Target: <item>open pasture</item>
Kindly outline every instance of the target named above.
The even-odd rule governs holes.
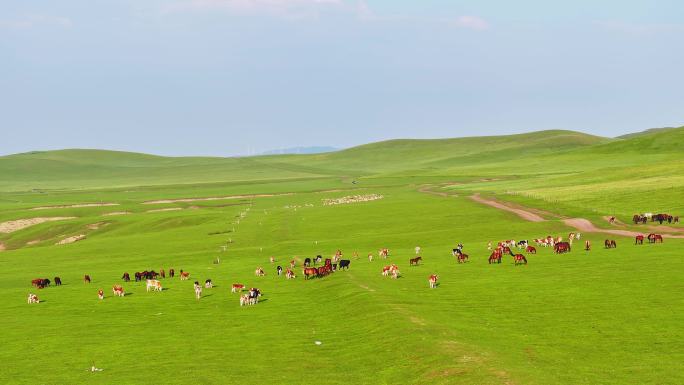
[[[289,195],[206,202],[192,209],[190,202],[158,205],[183,208],[176,211],[148,212],[147,197],[136,202],[119,191],[97,191],[108,202],[124,202],[131,214],[105,217],[108,225],[92,231],[84,241],[62,246],[34,245],[0,253],[0,265],[4,277],[0,284],[4,314],[5,347],[0,353],[0,376],[9,383],[142,383],[151,375],[161,383],[187,383],[190,378],[202,383],[282,384],[315,383],[499,384],[598,383],[680,383],[683,375],[677,366],[682,353],[681,240],[668,240],[663,244],[634,246],[631,239],[617,237],[618,249],[602,249],[603,234],[583,234],[596,245],[589,254],[576,247],[570,254],[558,255],[540,247],[527,266],[514,266],[511,257],[505,256],[502,265],[488,265],[487,242],[508,239],[531,239],[549,234],[566,236],[572,229],[557,220],[533,223],[462,197],[444,197],[420,192],[404,180],[405,186],[385,187],[366,182],[355,192],[299,192]],[[52,208],[47,214],[67,213],[79,218],[39,225],[13,234],[6,242],[14,246],[57,225],[62,234],[103,219],[103,211],[122,211],[122,207]],[[351,263],[351,269],[304,282],[300,267],[304,257],[332,256],[338,248]],[[122,272],[175,268],[177,277],[162,279],[163,292],[146,292],[144,282],[121,283]],[[261,289],[264,294],[257,306],[239,307],[237,294],[229,292],[233,282]],[[324,206],[323,200],[358,194],[382,194],[379,200]],[[31,278],[61,276],[64,285],[38,290],[30,287]],[[293,257],[299,261],[294,281],[276,276],[276,265],[286,266]],[[216,286],[196,301],[191,283],[211,278]],[[451,248],[462,241],[471,261],[460,266],[451,254]],[[383,265],[396,262],[402,272],[399,280],[381,276]],[[419,266],[408,266],[418,244],[423,258]],[[123,284],[127,294],[123,299],[110,292],[113,284]],[[208,197],[210,192],[193,189],[176,195]],[[41,304],[26,305],[26,293],[38,293]],[[430,274],[439,274],[438,288],[430,290],[427,279]],[[377,251],[385,246],[391,250],[387,260],[378,258]],[[191,273],[188,282],[177,278],[180,268]],[[265,268],[266,277],[254,277],[257,265]],[[105,301],[97,300],[97,288],[105,290]],[[91,284],[83,284],[83,273],[94,278]],[[94,364],[101,372],[88,371]]]

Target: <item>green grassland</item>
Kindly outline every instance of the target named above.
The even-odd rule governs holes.
[[[6,250],[0,253],[3,347],[0,351],[0,382],[11,384],[138,384],[150,382],[188,384],[683,384],[684,315],[682,239],[666,239],[664,244],[635,246],[631,239],[617,236],[618,250],[601,249],[605,234],[583,234],[596,245],[590,253],[577,248],[563,256],[541,248],[527,266],[514,266],[509,256],[501,265],[487,265],[487,241],[565,235],[574,230],[555,217],[543,222],[526,222],[513,214],[475,203],[467,196],[477,193],[546,210],[564,217],[587,217],[600,227],[605,214],[627,221],[637,211],[683,213],[682,164],[678,153],[684,134],[683,128],[610,139],[563,131],[551,131],[506,137],[384,142],[327,154],[246,158],[168,158],[126,153],[74,150],[0,156],[0,222],[35,217],[76,217],[37,225],[0,236]],[[351,261],[351,269],[306,282],[298,269],[295,281],[276,276],[275,266],[319,254],[330,256],[339,248]],[[162,268],[189,271],[191,280],[165,279],[162,293],[147,293],[143,283],[123,283],[128,295],[117,299],[110,292],[123,273]],[[265,293],[259,306],[241,308],[229,286],[236,281],[260,288]],[[333,206],[322,205],[323,199],[381,193],[381,200]],[[37,291],[29,285],[32,278],[61,276],[65,285]],[[191,282],[210,278],[217,284],[196,301]],[[449,250],[461,241],[472,261],[458,266]],[[97,202],[117,202],[118,206],[70,207],[34,210],[30,208]],[[161,199],[227,197],[237,195],[234,199],[148,204]],[[395,280],[380,275],[382,265],[397,262],[402,276]],[[423,264],[414,268],[408,265],[417,244],[422,247]],[[85,233],[87,239],[68,245],[54,245],[63,238]],[[439,288],[430,291],[426,277],[439,273]],[[43,303],[26,305],[26,294],[36,291]],[[377,259],[378,248],[391,248],[388,261]],[[266,268],[266,277],[254,277],[257,265]],[[105,289],[106,300],[97,300],[97,288]],[[91,285],[82,283],[83,273],[93,276]],[[120,210],[128,215],[102,216]],[[149,212],[163,207],[181,210]],[[104,371],[89,372],[93,364]]]

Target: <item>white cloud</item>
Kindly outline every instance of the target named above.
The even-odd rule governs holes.
[[[268,13],[284,15],[310,14],[328,8],[336,8],[346,6],[344,0],[181,0],[169,6],[164,10],[168,12],[197,11],[208,11],[221,10],[246,13]]]
[[[483,31],[489,29],[490,26],[488,22],[480,17],[464,15],[457,18],[454,24],[457,28],[469,29],[477,31]]]
[[[41,26],[57,27],[62,28],[69,28],[73,25],[72,21],[68,18],[60,16],[34,14],[30,14],[19,18],[14,19],[0,20],[0,28],[7,29],[28,29]]]

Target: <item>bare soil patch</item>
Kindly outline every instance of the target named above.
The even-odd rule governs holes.
[[[160,212],[173,211],[177,211],[182,210],[182,208],[176,207],[172,208],[168,208],[149,210],[145,212],[151,213],[154,212]]]
[[[10,221],[0,223],[0,233],[12,233],[23,229],[28,227],[47,222],[72,219],[77,217],[39,217],[35,218],[21,219]]]
[[[254,198],[295,195],[292,193],[283,193],[281,194],[262,194],[240,195],[227,196],[217,197],[193,198],[167,199],[161,200],[157,200],[142,202],[142,204],[163,204],[185,202],[209,201],[220,200],[241,199]]]
[[[493,200],[482,198],[478,193],[469,197],[473,200],[480,203],[485,204],[498,209],[511,212],[517,215],[523,219],[528,221],[537,222],[545,221],[545,219],[539,215],[525,209],[516,207],[512,207],[506,204]]]
[[[113,212],[102,214],[102,216],[111,216],[126,215],[131,214],[131,212],[125,211],[120,211],[118,212]]]
[[[109,224],[109,222],[96,222],[98,223],[94,223],[86,225],[86,228],[93,230],[96,230]]]
[[[92,207],[113,206],[117,206],[120,204],[116,203],[85,203],[83,204],[65,205],[47,206],[43,206],[31,208],[30,210],[45,210],[49,209],[68,208],[75,208]]]
[[[82,234],[74,236],[72,236],[64,239],[56,243],[55,245],[59,245],[68,244],[80,241],[84,239],[86,239],[86,235]]]
[[[6,249],[5,245],[3,244],[5,243],[0,242],[0,252],[5,251]]]

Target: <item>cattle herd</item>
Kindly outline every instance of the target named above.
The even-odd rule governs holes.
[[[490,241],[487,248],[492,252],[488,259],[488,264],[500,264],[504,255],[511,255],[514,265],[527,265],[528,261],[526,256],[522,252],[529,254],[536,254],[537,249],[526,240],[517,241],[513,240],[505,240],[497,243],[495,248]],[[302,272],[305,280],[325,277],[337,271],[349,269],[351,261],[347,259],[341,259],[343,251],[337,250],[334,256],[323,260],[322,256],[318,255],[314,258],[305,258],[302,268]],[[533,239],[537,247],[551,247],[556,255],[571,252],[573,241],[581,238],[581,233],[569,233],[567,242],[561,237],[549,237]],[[163,292],[162,281],[167,275],[163,268],[159,272],[147,270],[134,273],[135,281],[140,282],[145,281],[147,292]],[[231,287],[231,292],[240,294],[239,299],[240,306],[248,306],[257,304],[262,293],[258,288],[252,287],[243,294],[246,287],[243,283],[234,283]],[[280,266],[275,267],[278,277],[284,273],[287,279],[297,278],[294,272],[297,263],[296,259],[292,259],[288,268],[284,269]],[[664,242],[661,234],[652,233],[646,236],[641,234],[635,237],[635,244],[643,244],[645,238],[651,244]],[[396,279],[402,275],[396,262],[383,267],[381,271],[382,275]],[[452,249],[452,254],[459,264],[469,262],[469,256],[463,252],[463,245],[459,243],[456,248]],[[196,299],[200,300],[203,288],[210,289],[214,287],[212,280],[206,279],[203,286],[197,281],[193,282]],[[32,286],[38,289],[46,288],[53,282],[47,278],[36,278],[31,281]],[[423,259],[419,254],[421,247],[415,247],[416,257],[409,259],[409,266],[418,266]],[[648,217],[660,221],[678,221],[678,217],[672,217],[665,214],[659,214]],[[125,293],[123,286],[116,283],[111,289],[115,296],[124,297]],[[435,273],[428,276],[429,288],[436,288],[438,277]],[[613,249],[617,247],[616,240],[606,239],[604,243],[606,249]],[[378,256],[383,259],[387,259],[389,255],[389,249],[383,248],[378,251]],[[28,295],[28,304],[40,302],[36,294],[32,293]],[[262,277],[267,275],[263,267],[256,267],[255,276]],[[190,273],[180,269],[180,280],[189,280]],[[129,272],[124,272],[121,278],[125,283],[131,281]],[[58,276],[54,276],[54,286],[62,286],[62,279]],[[98,289],[97,294],[100,300],[105,298],[103,289]],[[91,283],[91,277],[87,274],[82,278],[85,284]],[[175,278],[175,271],[172,267],[168,272],[169,278]],[[591,244],[587,239],[585,243],[585,250],[590,252]],[[270,257],[271,264],[275,263],[275,257]],[[373,259],[372,253],[368,255],[370,263]],[[358,252],[353,254],[358,260]]]

